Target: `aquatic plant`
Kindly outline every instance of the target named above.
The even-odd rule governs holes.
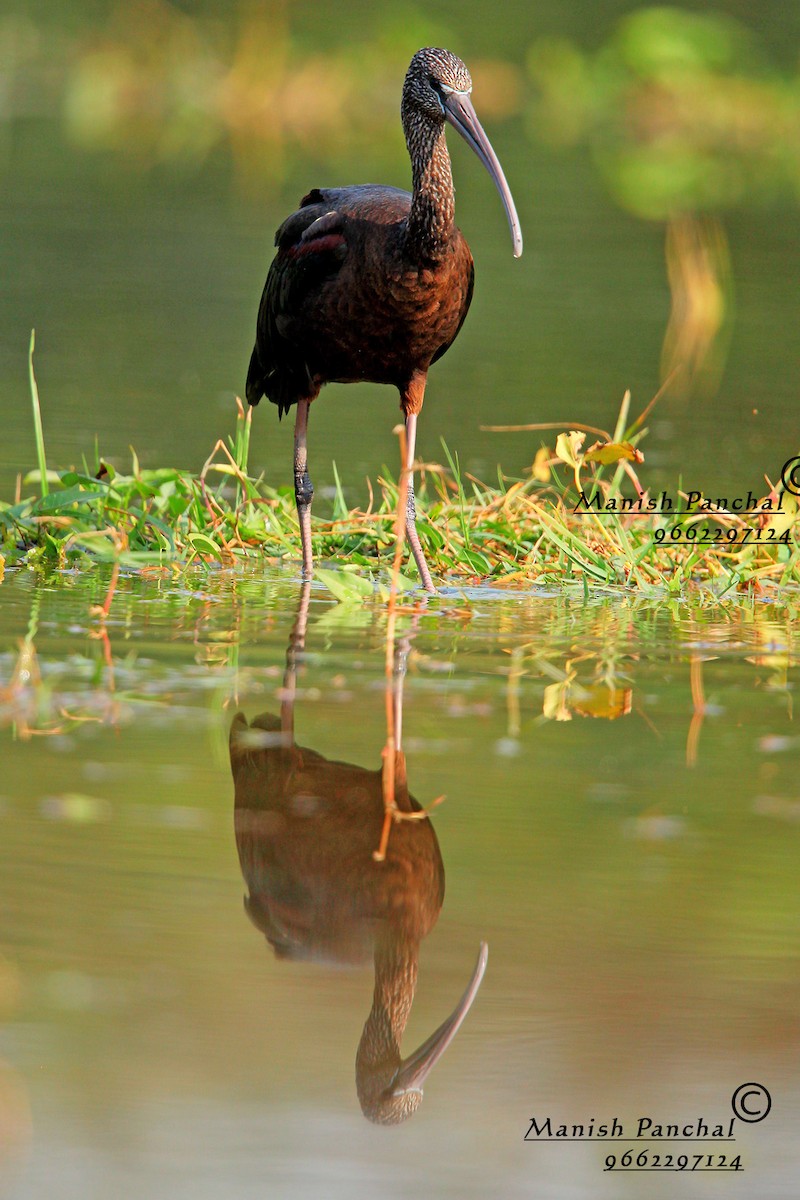
[[[559,587],[634,589],[642,594],[676,595],[700,586],[713,596],[739,589],[796,588],[800,581],[800,544],[793,473],[769,482],[764,496],[707,497],[699,490],[651,493],[641,481],[646,420],[658,396],[632,421],[627,393],[612,432],[566,422],[552,445],[540,445],[524,478],[508,479],[499,469],[497,484],[489,485],[462,471],[456,457],[443,447],[448,466],[420,463],[419,531],[434,573],[449,583],[491,582],[495,586],[555,585]],[[237,399],[235,433],[226,440],[219,439],[198,472],[172,467],[143,468],[135,454],[126,472],[96,456],[79,469],[34,471],[18,481],[15,498],[0,503],[0,553],[7,562],[39,567],[105,561],[132,568],[289,561],[298,557],[300,541],[292,488],[271,486],[249,475],[247,459],[251,412]],[[397,482],[380,478],[366,510],[348,508],[339,482],[329,518],[315,517],[312,529],[315,558],[343,569],[321,575],[340,599],[358,599],[372,593],[372,581],[357,576],[391,568],[396,539]],[[46,463],[39,397],[31,360],[31,392],[40,464]],[[541,435],[551,427],[529,426],[518,430]],[[591,446],[584,446],[589,432],[597,438]],[[39,496],[23,489],[38,484]]]

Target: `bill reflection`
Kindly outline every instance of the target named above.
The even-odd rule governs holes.
[[[289,646],[280,716],[262,712],[249,723],[241,713],[234,718],[230,733],[230,758],[235,787],[234,827],[241,869],[247,888],[245,910],[280,959],[335,964],[359,963],[373,958],[375,977],[373,1000],[356,1053],[356,1086],[363,1114],[372,1122],[388,1125],[401,1123],[418,1110],[427,1076],[453,1039],[477,994],[486,966],[487,948],[483,943],[466,991],[452,1013],[418,1049],[403,1059],[401,1043],[416,992],[420,944],[436,923],[444,899],[445,871],[432,822],[408,789],[406,757],[400,747],[403,669],[408,639],[395,648],[395,673],[386,702],[394,717],[393,790],[396,809],[382,861],[377,857],[386,818],[386,761],[375,770],[327,758],[294,740],[297,658],[305,644],[310,586],[305,585]]]

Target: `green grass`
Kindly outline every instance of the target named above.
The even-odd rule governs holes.
[[[450,583],[521,586],[615,587],[647,594],[675,595],[699,586],[714,594],[800,585],[800,545],[795,497],[771,493],[786,511],[752,519],[729,512],[704,512],[699,501],[680,517],[628,511],[575,511],[580,492],[599,495],[603,504],[620,507],[624,496],[648,495],[637,475],[648,410],[629,424],[627,395],[612,433],[585,451],[582,434],[566,430],[556,438],[554,450],[541,451],[529,476],[488,485],[461,471],[457,457],[444,447],[448,466],[424,471],[417,497],[419,531],[433,574]],[[234,435],[218,443],[198,473],[172,467],[142,468],[134,454],[130,471],[116,470],[98,457],[82,469],[48,473],[38,394],[32,363],[33,337],[29,373],[39,469],[20,481],[14,501],[0,501],[0,554],[6,563],[37,565],[113,561],[132,568],[153,565],[298,560],[299,533],[291,487],[274,488],[248,474],[250,415],[238,401]],[[335,500],[327,520],[317,506],[313,526],[314,559],[325,568],[337,564],[371,573],[391,567],[397,483],[381,478],[368,510],[347,510],[338,473]]]
[[[29,369],[29,376],[36,447],[39,473],[41,498],[47,497],[49,489],[41,412],[38,389],[34,371],[33,360],[35,345],[35,330],[31,330],[28,359]]]

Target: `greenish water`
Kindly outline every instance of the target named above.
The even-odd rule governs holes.
[[[729,1123],[734,1087],[755,1080],[770,1089],[774,1110],[763,1124],[736,1124],[744,1174],[726,1177],[719,1194],[792,1196],[799,1163],[793,1136],[800,997],[797,850],[796,626],[783,608],[761,604],[699,612],[598,596],[585,605],[560,596],[447,593],[399,625],[409,642],[402,725],[410,789],[423,805],[445,795],[433,816],[447,879],[439,923],[424,943],[405,1052],[445,1019],[466,984],[480,940],[489,943],[488,973],[464,1027],[426,1084],[423,1108],[406,1126],[385,1131],[363,1121],[354,1089],[354,1056],[372,996],[372,969],[279,961],[243,913],[226,737],[233,715],[280,711],[287,651],[300,597],[286,574],[121,577],[102,639],[90,607],[104,599],[107,578],[56,577],[44,583],[21,571],[6,575],[0,612],[2,756],[0,867],[3,1177],[12,1196],[224,1196],[260,1188],[281,1196],[411,1194],[534,1196],[676,1195],[672,1177],[603,1175],[607,1145],[523,1142],[533,1115],[571,1124],[598,1120]],[[383,609],[345,610],[313,587],[294,710],[296,742],[332,759],[376,770],[385,740]],[[707,1175],[686,1184],[686,1195],[710,1195]]]

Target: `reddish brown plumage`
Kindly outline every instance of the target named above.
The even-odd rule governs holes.
[[[408,790],[405,756],[399,748],[402,728],[402,684],[409,644],[404,640],[396,650],[395,671],[385,701],[394,713],[393,799],[396,813],[384,854],[376,859],[386,817],[385,766],[373,771],[298,746],[294,739],[297,662],[305,647],[311,584],[304,583],[287,651],[280,718],[264,713],[249,725],[241,713],[234,718],[230,733],[230,758],[235,787],[235,834],[241,869],[249,890],[244,905],[256,927],[264,933],[279,958],[358,962],[372,949],[375,973],[372,1006],[359,1043],[356,1061],[357,1090],[365,1117],[381,1124],[394,1124],[408,1118],[419,1106],[426,1077],[452,1041],[476,996],[486,966],[487,948],[483,945],[467,990],[453,1012],[416,1051],[402,1060],[400,1047],[415,994],[420,943],[437,921],[444,897],[444,869],[435,830]]]
[[[392,1084],[401,1066],[400,1046],[417,987],[419,944],[435,924],[444,897],[444,870],[436,836],[428,819],[401,822],[393,826],[385,861],[374,861],[384,817],[381,768],[371,771],[349,763],[334,761],[287,740],[278,718],[264,712],[249,725],[240,713],[233,721],[230,738],[231,765],[235,784],[235,834],[241,869],[249,890],[245,905],[251,920],[265,935],[279,958],[353,964],[374,955],[375,983],[372,1008],[363,1031],[356,1060],[357,1088],[366,1117],[388,1125],[406,1119],[417,1108],[422,1093],[392,1094]],[[401,812],[419,811],[419,805],[407,792],[404,755],[398,753],[396,762],[397,802]]]
[[[315,397],[324,383],[368,381],[395,385],[403,397],[413,376],[427,373],[428,367],[448,349],[464,320],[473,292],[473,258],[461,233],[454,225],[436,261],[419,260],[410,250],[407,234],[412,195],[396,189],[368,185],[339,189],[314,190],[303,199],[301,208],[287,219],[276,234],[277,254],[270,269],[259,312],[256,344],[248,377],[247,397],[252,405],[264,394],[284,412],[300,399]]]
[[[522,242],[514,205],[500,166],[469,101],[472,82],[463,62],[447,50],[427,48],[414,55],[404,82],[401,115],[413,173],[413,193],[375,185],[312,190],[276,233],[277,254],[271,264],[262,296],[246,387],[247,402],[257,405],[263,395],[278,406],[279,415],[298,405],[295,439],[295,489],[303,549],[304,574],[309,575],[312,566],[310,508],[313,491],[307,469],[307,409],[325,383],[367,381],[397,386],[407,428],[407,469],[413,461],[417,414],[422,406],[428,369],[451,345],[465,319],[473,291],[473,259],[454,218],[454,189],[444,130],[448,120],[467,141],[490,172],[502,196],[512,230],[515,255],[521,254]],[[409,469],[408,536],[425,588],[434,591],[414,522],[413,479]]]
[[[241,867],[248,886],[247,912],[280,957],[345,962],[366,959],[377,931],[385,925],[391,940],[417,947],[436,922],[444,898],[444,870],[435,831],[427,819],[399,822],[392,829],[386,861],[377,863],[372,855],[380,841],[384,815],[382,772],[330,759],[286,739],[279,718],[263,712],[249,725],[240,713],[233,721],[230,737],[231,764],[235,785],[235,833]],[[402,812],[420,811],[420,804],[408,793],[404,755],[396,755],[397,804]]]

